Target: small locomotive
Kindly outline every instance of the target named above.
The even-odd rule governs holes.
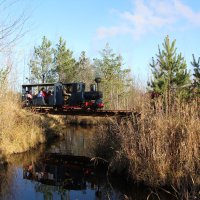
[[[102,101],[103,95],[103,94],[99,89],[99,84],[101,80],[100,78],[96,78],[95,80],[96,84],[91,84],[90,87],[90,91],[85,91],[85,83],[81,82],[71,83],[60,83],[62,82],[54,83],[29,84],[26,84],[22,85],[22,100],[24,104],[25,107],[43,107],[65,109],[81,109],[88,110],[86,109],[95,110],[100,109],[104,107],[103,100]]]

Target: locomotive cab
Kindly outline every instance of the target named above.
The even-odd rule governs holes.
[[[83,101],[83,97],[85,90],[85,84],[81,82],[77,82],[79,83],[71,83],[63,84],[63,93],[64,103],[64,107],[68,108],[69,107],[73,108],[80,107]]]

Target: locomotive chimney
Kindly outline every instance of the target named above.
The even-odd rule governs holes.
[[[95,80],[95,81],[97,85],[97,91],[101,90],[100,89],[99,86],[100,88],[99,83],[101,82],[101,78],[100,77],[96,77]]]
[[[45,81],[45,74],[42,74],[42,83],[46,82]]]

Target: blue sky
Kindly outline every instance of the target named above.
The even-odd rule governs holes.
[[[189,68],[191,68],[190,64],[193,52],[197,57],[200,56],[200,0],[106,0],[41,0],[35,0],[31,1],[25,0],[21,0],[12,9],[16,15],[25,9],[29,19],[25,27],[28,31],[24,38],[22,38],[20,43],[17,48],[21,53],[20,55],[29,59],[30,53],[34,45],[40,45],[41,39],[44,35],[55,44],[60,36],[65,39],[69,48],[73,51],[76,58],[80,55],[80,52],[84,50],[91,59],[99,57],[99,51],[103,49],[107,41],[115,52],[121,54],[124,59],[124,67],[131,68],[133,76],[145,83],[150,75],[150,69],[149,64],[152,58],[158,51],[158,45],[162,45],[166,34],[172,40],[176,39],[177,53],[181,52],[186,59]],[[21,73],[25,71],[20,67]]]

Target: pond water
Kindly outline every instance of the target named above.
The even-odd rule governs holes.
[[[12,156],[9,160],[9,164],[5,167],[1,167],[0,172],[1,176],[0,187],[0,199],[5,200],[10,199],[15,200],[51,200],[55,199],[64,200],[74,199],[78,200],[87,199],[120,199],[123,195],[119,192],[113,189],[107,180],[105,171],[97,170],[93,169],[88,161],[88,157],[91,158],[90,148],[93,137],[95,137],[95,129],[93,128],[88,129],[77,127],[68,127],[64,136],[62,139],[58,139],[50,145],[46,146],[42,145],[36,150],[30,152]]]
[[[150,190],[139,187],[135,187],[133,188],[125,184],[119,179],[116,180],[111,184],[106,175],[106,171],[102,167],[94,168],[91,164],[90,159],[92,156],[90,147],[96,132],[95,128],[68,127],[65,134],[61,139],[57,139],[49,145],[41,145],[40,147],[33,151],[26,153],[15,155],[9,158],[9,164],[5,166],[0,166],[0,200],[88,200],[86,199],[103,200],[146,199],[150,193]],[[160,199],[169,199],[164,197]],[[151,199],[158,199],[153,197]]]

